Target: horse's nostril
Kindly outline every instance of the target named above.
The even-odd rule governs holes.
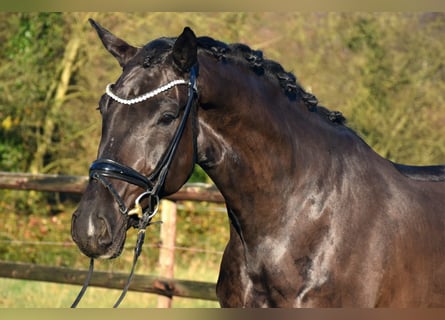
[[[98,244],[103,247],[106,247],[112,244],[112,234],[109,225],[105,219],[100,219],[99,233],[98,236]]]
[[[77,211],[75,211],[72,216],[71,221],[71,233],[73,241],[77,243],[78,241],[77,229],[76,227]]]

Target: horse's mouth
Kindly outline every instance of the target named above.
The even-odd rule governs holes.
[[[79,249],[82,253],[90,258],[103,260],[116,258],[120,256],[123,250],[125,241],[125,237],[124,235],[124,240],[120,242],[120,244],[109,247],[105,253],[100,253],[92,252],[87,248],[83,246],[78,244]]]
[[[108,249],[106,254],[98,256],[97,258],[102,259],[113,259],[118,257],[122,254],[126,240],[126,236],[127,230],[133,227],[137,228],[140,219],[138,217],[134,216],[130,216],[129,218],[128,216],[126,228],[124,226],[126,225],[123,225],[119,232],[113,237],[113,242],[109,248]]]

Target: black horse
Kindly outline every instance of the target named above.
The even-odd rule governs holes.
[[[72,237],[83,253],[92,258],[113,258],[121,253],[128,228],[145,220],[146,226],[155,210],[141,209],[140,199],[148,197],[155,207],[159,198],[177,191],[188,179],[196,163],[206,171],[224,196],[230,222],[230,239],[223,256],[216,293],[222,306],[247,307],[389,306],[394,307],[445,306],[445,166],[413,167],[395,164],[379,156],[345,124],[341,114],[318,105],[317,99],[298,84],[293,74],[286,72],[280,64],[263,58],[262,53],[242,44],[226,44],[208,37],[198,37],[187,27],[178,38],[159,38],[140,48],[133,47],[90,20],[108,51],[117,59],[124,71],[116,82],[108,87],[99,104],[103,125],[97,160],[91,166],[89,183],[72,221]],[[140,215],[134,214],[133,203]]]

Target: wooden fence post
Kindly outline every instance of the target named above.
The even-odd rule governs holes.
[[[160,235],[161,246],[159,256],[159,271],[160,276],[173,279],[174,277],[174,266],[175,260],[174,256],[175,252],[176,226],[177,206],[175,202],[168,200],[162,200],[161,215],[163,223],[161,224]],[[172,308],[172,297],[160,296],[159,295],[157,307],[160,308]]]

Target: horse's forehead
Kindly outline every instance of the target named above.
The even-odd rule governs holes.
[[[143,69],[153,70],[158,69],[162,66],[162,68],[165,68],[165,62],[167,61],[167,57],[173,46],[172,42],[167,38],[159,38],[148,43],[144,46],[138,50],[138,52],[127,64],[124,68],[122,78],[127,78],[127,76],[136,72],[143,72]]]
[[[148,80],[147,75],[151,75],[153,76],[156,74],[155,78],[162,82],[162,80],[157,73],[158,73],[161,68],[166,71],[165,64],[167,55],[171,51],[172,45],[168,38],[160,38],[150,42],[140,49],[138,53],[132,58],[124,68],[123,72],[120,78],[120,83],[126,83],[131,82],[134,86],[138,83],[145,86],[144,80]]]
[[[163,56],[167,53],[172,49],[174,43],[173,38],[160,38],[152,41],[151,41],[144,46],[140,53],[144,57],[148,56],[155,57],[159,57]]]

